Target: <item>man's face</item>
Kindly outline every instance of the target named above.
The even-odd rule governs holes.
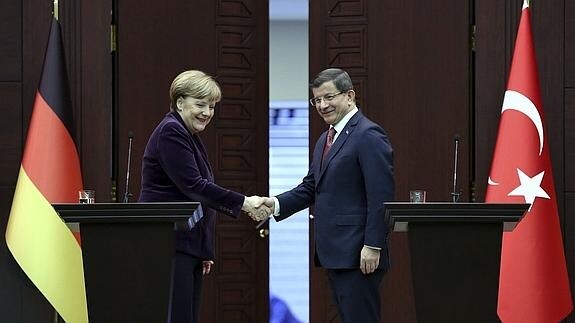
[[[312,100],[319,114],[327,124],[334,125],[340,121],[347,113],[353,109],[354,105],[353,98],[354,100],[354,94],[353,90],[342,92],[338,90],[333,82],[331,81],[322,84],[317,88],[313,88],[312,91],[314,97]]]

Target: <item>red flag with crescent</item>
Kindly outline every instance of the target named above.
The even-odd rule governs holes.
[[[519,322],[524,323],[559,322],[571,312],[573,307],[569,284],[558,212],[549,146],[549,140],[546,129],[530,20],[529,6],[524,2],[507,87],[504,98],[499,127],[486,194],[486,202],[528,203],[531,207],[513,232],[504,233],[502,249],[498,305],[498,314],[502,322]]]

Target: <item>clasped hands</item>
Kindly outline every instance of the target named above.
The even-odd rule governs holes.
[[[251,219],[258,222],[263,220],[269,217],[273,214],[274,208],[274,199],[267,197],[262,197],[254,195],[255,196],[246,197],[243,204],[242,209]]]

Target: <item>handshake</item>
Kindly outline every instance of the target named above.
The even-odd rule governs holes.
[[[243,204],[241,210],[245,212],[252,220],[257,221],[261,221],[268,218],[273,214],[274,210],[274,200],[269,197],[262,197],[253,195],[255,196],[246,197]]]

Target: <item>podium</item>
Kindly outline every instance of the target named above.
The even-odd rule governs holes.
[[[141,203],[51,204],[66,223],[79,223],[80,230],[89,319],[91,323],[126,322],[168,322],[171,293],[174,247],[174,231],[176,226],[186,225],[188,219],[199,206],[197,202],[183,203]]]
[[[409,244],[417,323],[436,322],[468,322],[499,322],[497,314],[497,305],[502,235],[504,231],[511,231],[529,207],[527,204],[463,203],[412,203],[390,202],[385,204],[386,216],[392,220],[394,231],[407,231]]]

